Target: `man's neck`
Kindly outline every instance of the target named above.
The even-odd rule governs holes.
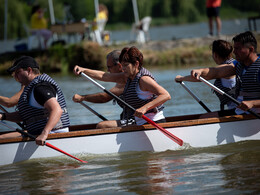
[[[29,79],[29,81],[26,86],[28,86],[34,79],[40,75],[41,74],[33,74]]]
[[[250,56],[249,56],[248,60],[243,63],[247,66],[250,66],[252,64],[256,61],[258,57],[256,53],[254,53]]]

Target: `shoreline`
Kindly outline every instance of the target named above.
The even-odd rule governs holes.
[[[106,70],[106,54],[116,49],[121,50],[126,47],[136,46],[144,54],[144,64],[148,67],[152,68],[160,66],[161,67],[167,67],[168,65],[172,65],[177,68],[187,66],[185,67],[213,63],[210,46],[215,39],[222,39],[231,42],[234,35],[222,35],[220,36],[187,38],[163,41],[150,41],[144,44],[140,44],[133,42],[115,45],[105,46],[100,46],[94,42],[85,41],[78,44],[68,45],[57,45],[52,47],[47,50],[37,50],[18,52],[13,52],[5,53],[0,55],[0,71],[1,75],[6,75],[6,70],[14,59],[22,55],[29,55],[36,58],[36,59],[41,66],[41,71],[48,73],[52,72],[57,73],[66,74],[71,71],[75,64],[88,68],[100,70]],[[258,42],[258,46],[260,46],[260,33],[254,32],[255,35]]]

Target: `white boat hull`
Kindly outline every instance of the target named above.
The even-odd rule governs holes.
[[[117,132],[105,134],[105,133],[75,136],[46,140],[51,144],[70,154],[77,156],[80,154],[104,154],[137,151],[148,151],[159,152],[169,150],[178,150],[185,149],[188,147],[207,147],[236,142],[250,140],[260,140],[260,123],[259,119],[254,119],[250,120],[241,120],[229,122],[218,122],[206,124],[196,124],[197,119],[193,121],[192,125],[185,126],[186,121],[182,121],[183,125],[178,127],[174,125],[171,128],[171,123],[165,123],[164,128],[184,141],[184,145],[180,146],[166,136],[158,130],[154,129],[134,130],[127,132]],[[0,165],[5,165],[30,159],[52,157],[63,155],[62,154],[48,147],[36,145],[34,141],[17,141],[15,142],[0,143],[0,155],[1,153]]]

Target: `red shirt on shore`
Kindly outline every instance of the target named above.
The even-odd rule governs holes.
[[[222,0],[207,0],[206,2],[206,6],[207,8],[211,7],[215,8],[213,7],[220,7],[221,5]]]

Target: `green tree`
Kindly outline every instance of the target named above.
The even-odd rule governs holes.
[[[171,17],[172,15],[172,8],[171,10],[172,5],[172,1],[170,0],[160,1],[162,0],[155,0],[153,1],[153,5],[152,10],[154,11],[150,14],[154,17]]]
[[[232,7],[239,10],[243,12],[246,11],[251,11],[258,12],[259,14],[260,6],[260,0],[252,0],[248,1],[242,0],[224,0],[226,1],[222,1],[222,6],[231,7]]]
[[[64,3],[68,3],[71,7],[70,11],[73,16],[75,21],[79,21],[83,18],[86,18],[88,20],[93,20],[94,16],[95,18],[95,13],[94,0],[59,0]]]
[[[144,17],[147,16],[151,16],[152,14],[153,1],[149,0],[144,0],[140,1],[141,0],[137,1],[138,5],[139,14],[140,20]],[[168,1],[170,0],[166,0],[162,2]],[[133,13],[133,8],[132,11]]]

